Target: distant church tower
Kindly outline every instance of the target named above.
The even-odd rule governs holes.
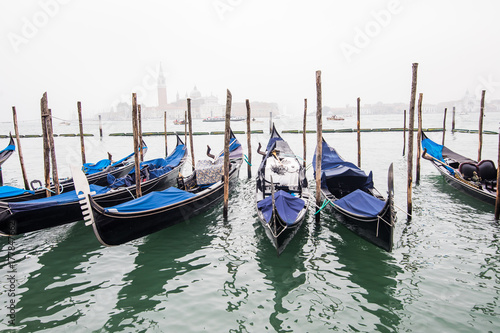
[[[160,64],[158,79],[157,83],[158,87],[158,105],[161,109],[161,107],[166,107],[168,103],[167,102],[167,98],[166,81],[165,76],[164,76],[161,63]]]

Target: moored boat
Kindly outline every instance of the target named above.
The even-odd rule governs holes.
[[[430,161],[433,165],[441,174],[447,183],[460,191],[485,202],[494,205],[497,193],[497,169],[493,161],[489,160],[476,161],[456,153],[445,146],[436,143],[430,139],[422,131],[422,139],[421,143],[423,151],[422,157]]]
[[[198,161],[194,172],[190,176],[184,177],[180,176],[177,180],[178,188],[170,187],[165,190],[152,192],[144,196],[119,205],[106,208],[102,206],[91,196],[85,182],[85,178],[79,177],[77,181],[78,191],[84,193],[82,201],[82,209],[87,220],[87,224],[91,224],[98,241],[107,246],[119,245],[155,232],[186,220],[208,209],[222,200],[224,192],[224,181],[222,177],[223,166],[221,162],[223,158],[221,153],[215,160],[209,160]],[[230,153],[230,163],[229,182],[230,188],[234,185],[238,177],[243,155],[241,145],[231,132]]]
[[[273,123],[272,133],[267,146],[266,152],[259,167],[256,184],[256,202],[259,219],[265,230],[267,236],[280,255],[297,232],[305,218],[308,207],[309,199],[308,185],[303,165],[298,160],[286,141],[282,140]]]
[[[83,216],[80,208],[79,199],[75,190],[71,190],[58,195],[39,199],[19,202],[7,202],[0,200],[0,235],[9,236],[48,228],[82,220]],[[141,191],[146,194],[156,190],[162,190],[175,184],[178,172],[182,167],[187,157],[187,151],[181,139],[177,136],[177,145],[173,152],[167,157],[144,162],[141,163]],[[109,180],[114,183],[108,186],[89,185],[95,200],[102,206],[116,205],[133,199],[136,191],[135,180],[135,171],[133,168],[129,174],[116,179],[112,174],[108,174]]]
[[[372,243],[387,251],[392,251],[393,245],[393,232],[395,217],[393,199],[393,166],[390,164],[388,175],[388,194],[386,198],[374,187],[372,171],[367,176],[365,172],[352,163],[344,160],[333,147],[329,146],[323,138],[322,143],[321,178],[321,195],[326,200],[324,204],[329,212],[336,212],[340,218],[340,222],[350,230]],[[316,151],[313,158],[313,166],[316,171]]]

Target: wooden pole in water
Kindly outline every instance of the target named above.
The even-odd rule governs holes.
[[[249,180],[252,176],[251,165],[252,156],[251,145],[251,128],[250,124],[251,116],[251,111],[249,99],[246,99],[246,103],[247,117],[246,121],[247,125],[247,140],[248,154],[247,173]]]
[[[406,142],[406,115],[407,111],[405,109],[404,112],[404,119],[403,136],[404,141],[403,148],[403,156],[405,156]]]
[[[317,137],[316,160],[316,204],[319,208],[321,205],[321,179],[322,145],[322,99],[321,76],[321,71],[317,70],[316,73],[316,79],[317,101],[317,112],[316,116],[317,126]],[[316,221],[320,221],[319,220],[320,213],[316,213]]]
[[[360,99],[358,96],[357,101],[357,136],[358,154],[358,167],[361,168],[361,144],[360,125]]]
[[[225,132],[224,155],[224,199],[223,216],[226,220],[228,216],[228,207],[229,185],[229,154],[230,132],[230,125],[231,109],[232,97],[231,92],[227,90],[226,108],[225,121]]]
[[[52,116],[51,109],[48,109],[49,113],[49,115],[47,118],[47,133],[49,141],[51,157],[52,169],[52,174],[55,194],[58,195],[60,194],[59,181],[58,174],[56,157],[54,139],[53,133]]]
[[[407,208],[408,220],[411,221],[412,211],[412,185],[413,179],[412,175],[413,167],[413,141],[414,123],[415,105],[417,82],[417,75],[418,63],[412,63],[412,79],[411,94],[409,114],[409,123],[408,152],[408,169],[407,198]]]
[[[168,112],[164,111],[164,128],[165,144],[165,156],[168,156],[168,152],[167,139],[167,113]]]
[[[25,168],[23,154],[22,152],[20,139],[18,127],[17,115],[16,111],[15,106],[12,107],[13,113],[13,117],[14,127],[18,149],[18,152],[21,168],[24,184],[26,190],[29,190],[29,184],[26,171]]]
[[[306,142],[306,125],[307,107],[307,99],[304,99],[304,107],[303,126],[303,166],[305,169],[306,165],[306,153],[307,149]]]
[[[481,105],[480,111],[479,126],[479,140],[478,157],[477,162],[481,161],[482,144],[483,140],[482,141],[483,124],[484,114],[485,94],[485,90],[482,90]]]
[[[46,196],[49,197],[51,196],[50,187],[50,146],[47,134],[47,119],[49,114],[48,107],[47,93],[45,92],[42,97],[41,102],[41,119],[43,142],[43,146],[44,168],[44,177],[46,192]]]
[[[445,141],[446,125],[447,109],[446,107],[444,111],[443,128],[442,144],[444,147]]]
[[[81,147],[82,165],[86,163],[85,151],[84,138],[83,125],[82,114],[81,103],[79,100],[77,103],[78,116],[79,122],[80,139]]]
[[[140,160],[141,162],[144,161],[144,154],[142,141],[142,117],[141,106],[139,103],[138,108],[138,119],[137,117],[138,125],[138,140],[140,152]]]
[[[452,133],[454,132],[455,128],[455,106],[453,107],[452,118]]]
[[[191,100],[189,97],[187,100],[187,107],[188,111],[187,112],[188,116],[187,123],[188,121],[189,130],[190,144],[190,148],[192,160],[192,169],[194,172],[195,168],[195,160],[194,151],[193,140],[192,123],[191,104]]]
[[[498,189],[498,187],[500,183],[500,127],[499,129],[499,140],[498,151],[497,170],[497,189],[495,207],[495,220],[499,220],[500,216],[500,192]]]
[[[139,138],[138,131],[139,133],[138,124],[138,110],[136,93],[132,93],[132,118],[133,136],[134,148],[135,170],[135,174],[136,196],[137,198],[142,196],[141,184],[140,165],[139,146],[140,148]]]
[[[416,184],[418,185],[420,181],[420,165],[421,148],[422,126],[422,106],[423,94],[421,93],[419,94],[418,107],[418,122],[417,143],[417,149],[416,176]]]
[[[101,119],[101,115],[98,116],[99,122],[99,128],[100,140],[102,141],[103,136],[102,123]]]
[[[185,124],[184,128],[185,126],[184,131],[184,141],[186,145],[187,143],[187,121],[188,123],[187,118],[187,111],[185,111],[185,115],[184,122],[185,122],[184,126]]]
[[[269,132],[271,135],[272,131],[272,111],[270,111],[269,116]]]

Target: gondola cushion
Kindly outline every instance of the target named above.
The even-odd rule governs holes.
[[[373,196],[361,190],[357,190],[334,202],[334,206],[335,205],[353,214],[371,218],[377,217],[385,205],[385,202],[376,198]]]
[[[111,162],[109,159],[104,159],[102,160],[101,160],[96,163],[85,163],[82,168],[82,170],[86,175],[90,175],[104,170],[108,167],[110,166]]]
[[[221,180],[223,173],[223,158],[219,158],[215,161],[207,160],[199,160],[196,165],[196,176],[197,184],[199,185],[212,184]]]

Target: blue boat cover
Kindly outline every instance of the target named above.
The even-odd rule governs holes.
[[[0,189],[0,198],[4,198],[14,196],[20,195],[25,193],[29,193],[33,194],[36,192],[32,191],[23,189],[10,186],[1,186]]]
[[[82,166],[82,170],[86,175],[90,175],[104,170],[112,163],[109,159],[103,159],[96,163],[86,163]]]
[[[284,222],[289,226],[293,225],[296,221],[298,215],[300,211],[304,208],[305,204],[304,200],[300,198],[294,196],[282,190],[279,191],[274,194],[276,209],[279,215]],[[262,210],[262,212],[267,223],[269,223],[271,219],[272,215],[272,195],[262,200],[257,204],[258,209]]]
[[[359,169],[356,165],[341,158],[333,147],[329,146],[324,140],[322,143],[322,162],[321,166],[322,170],[321,181],[322,187],[327,187],[327,180],[333,179],[337,179],[343,183],[351,187],[355,187],[363,189],[374,188],[372,171],[367,175],[363,170]],[[315,175],[316,165],[316,151],[315,151],[312,162]]]
[[[107,212],[113,212],[128,213],[145,211],[168,206],[173,204],[196,196],[195,194],[173,187],[168,188],[167,190],[152,192],[144,196],[115,206],[109,207],[104,210]]]
[[[72,203],[73,202],[78,202],[79,199],[75,190],[53,196],[40,199],[31,200],[19,202],[14,202],[8,203],[10,210],[14,213],[29,211],[56,206],[60,204]],[[90,187],[91,192],[95,191],[97,195],[108,192],[111,188],[91,184]]]
[[[0,150],[0,154],[6,151],[15,151],[15,145],[8,145],[6,148],[1,151]]]
[[[185,145],[177,145],[174,151],[166,158],[161,158],[143,162],[140,163],[141,171],[141,177],[147,180],[150,180],[158,177],[170,171],[174,168],[178,166],[185,154]],[[110,187],[115,188],[125,186],[127,187],[135,184],[135,166],[127,176],[116,179],[113,175],[109,174],[107,176],[107,180]]]
[[[373,196],[359,189],[355,191],[334,202],[335,205],[340,207],[347,211],[357,215],[373,218],[377,216],[383,208],[385,204],[385,202],[376,198]]]
[[[444,162],[444,160],[442,154],[443,150],[443,146],[434,142],[428,138],[424,138],[421,143],[423,149],[426,149],[427,153],[428,154],[437,159]]]

